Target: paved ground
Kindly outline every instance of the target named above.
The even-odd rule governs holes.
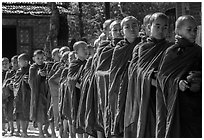
[[[27,132],[29,133],[27,133],[29,137],[27,138],[38,138],[38,129],[33,127],[33,123],[31,121],[29,124],[28,131]],[[16,132],[17,131],[16,127],[16,123],[14,123],[14,125],[15,131],[13,135],[14,136],[9,135],[8,133],[1,137],[4,138],[22,138],[19,136],[17,136],[15,132]],[[59,131],[56,131],[57,138],[59,135]],[[48,131],[50,132],[51,135],[50,127]]]

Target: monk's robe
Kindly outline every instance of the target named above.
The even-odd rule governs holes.
[[[108,123],[107,114],[107,99],[108,101],[107,97],[108,93],[109,77],[109,73],[106,72],[109,70],[112,58],[112,56],[114,48],[119,41],[123,39],[121,38],[117,38],[106,44],[104,44],[104,46],[101,52],[97,62],[96,76],[98,93],[99,103],[100,108],[102,113],[103,125],[105,135],[107,138],[110,134],[110,130],[109,132],[106,128],[106,123]]]
[[[80,87],[78,87],[76,86],[81,84],[82,72],[83,69],[86,63],[86,60],[83,60],[77,59],[72,61],[71,60],[71,64],[70,62],[67,78],[68,82],[67,84],[68,90],[66,94],[70,94],[70,100],[69,98],[70,103],[71,117],[72,124],[75,128],[76,126],[76,121],[78,109],[80,97]],[[77,130],[76,132],[78,133]]]
[[[48,78],[50,78],[54,73],[55,75],[55,73],[58,69],[60,66],[60,62],[55,62],[52,66],[50,70],[49,69]]]
[[[59,106],[59,100],[58,102],[59,96],[59,92],[60,84],[59,82],[61,74],[64,68],[63,63],[59,63],[58,68],[54,74],[50,76],[49,81],[48,79],[48,84],[50,89],[51,99],[51,105],[53,112],[54,118],[54,122],[55,126],[58,126],[59,109],[58,104]]]
[[[108,115],[110,115],[111,116],[106,118],[110,118],[110,126],[107,126],[110,132],[111,132],[111,136],[121,137],[123,136],[124,122],[124,111],[125,107],[126,95],[128,83],[128,72],[129,60],[130,62],[132,56],[132,52],[135,46],[140,42],[140,38],[136,38],[134,42],[130,43],[125,39],[118,42],[113,52],[110,69],[109,70],[110,74],[109,75],[109,82],[108,101]]]
[[[4,95],[4,93],[6,93],[5,94],[9,92],[4,92],[2,91],[2,122],[6,123],[7,122],[6,117],[6,104],[8,96],[9,95]],[[2,83],[3,85],[3,81],[4,81],[7,70],[2,70]]]
[[[125,122],[124,126],[125,130],[125,137],[141,137],[139,138],[148,137],[155,137],[155,124],[156,118],[155,120],[156,113],[155,115],[156,103],[156,87],[152,85],[152,81],[155,81],[155,74],[158,69],[158,68],[162,55],[167,48],[172,44],[170,43],[164,39],[160,40],[157,40],[153,38],[148,38],[147,42],[145,43],[140,44],[139,48],[138,57],[138,63],[137,61],[135,72],[133,71],[132,75],[131,80],[129,80],[128,94],[126,102],[125,113]]]
[[[91,71],[92,61],[93,57],[92,57],[88,59],[87,62],[84,67],[82,75],[83,75],[80,88],[80,98],[78,110],[77,115],[76,126],[77,132],[81,133],[85,133],[85,125],[86,127],[85,120],[86,106],[86,102],[88,89],[90,85],[92,72]]]
[[[14,99],[14,114],[16,115],[16,119],[24,121],[29,121],[30,113],[30,108],[31,92],[30,85],[29,87],[28,81],[29,71],[30,65],[27,66],[19,69],[18,69],[15,75],[14,81],[13,81]]]
[[[13,115],[14,105],[13,107],[14,96],[13,89],[10,87],[13,87],[13,82],[16,72],[16,70],[12,69],[13,70],[8,70],[5,76],[4,82],[2,86],[2,88],[3,92],[2,90],[3,95],[4,95],[6,96],[2,97],[2,99],[6,99],[7,100],[6,103],[6,112],[7,120],[9,121],[13,121]]]
[[[39,73],[39,71],[44,71],[47,73],[46,68],[47,70],[47,66],[44,62],[41,66],[35,63],[33,64],[32,64],[29,70],[29,80],[28,80],[31,90],[31,97],[30,114],[30,119],[34,122],[40,122],[43,124],[47,123],[48,119],[48,115],[47,114],[49,106],[49,101],[50,97],[49,94],[48,83],[46,79],[46,76],[41,76]]]
[[[165,53],[161,64],[159,69],[158,76],[158,87],[156,96],[157,98],[157,104],[156,109],[157,113],[156,120],[156,137],[165,137],[176,138],[180,137],[193,138],[202,138],[202,90],[200,86],[196,92],[191,91],[193,87],[192,87],[194,83],[189,81],[188,85],[191,89],[187,88],[183,93],[179,88],[179,80],[187,80],[190,71],[202,71],[202,51],[201,47],[194,43],[191,43],[187,40],[182,38],[176,39],[175,44],[170,47]],[[194,79],[203,79],[200,74],[199,77]],[[202,86],[201,82],[200,81],[201,86]]]
[[[62,112],[64,101],[64,97],[66,89],[67,83],[68,66],[64,67],[64,68],[61,74],[59,82],[60,86],[59,91],[59,100],[58,98],[59,102],[59,106],[58,104],[59,112],[59,121],[62,123],[63,120],[68,118],[64,118],[66,117],[62,114]]]
[[[96,94],[97,96],[97,89],[96,82],[95,73],[98,57],[98,56],[96,53],[92,59],[92,61],[90,73],[90,82],[87,93],[86,102],[85,120],[85,132],[90,135],[94,137],[97,137],[97,131],[99,131],[103,132],[103,129],[99,123],[101,124],[102,120],[98,121],[99,117],[103,116],[99,113],[100,110],[98,106],[98,100]]]

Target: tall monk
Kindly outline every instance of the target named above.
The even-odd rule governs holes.
[[[195,41],[197,33],[197,25],[196,21],[194,17],[189,15],[185,15],[178,18],[176,22],[175,29],[176,36],[175,39],[175,44],[173,45],[165,52],[164,57],[159,69],[158,77],[157,108],[157,128],[156,135],[157,137],[180,138],[202,138],[202,74],[202,51],[201,47],[196,44]]]
[[[124,113],[126,97],[127,90],[128,84],[128,72],[129,60],[130,62],[132,56],[132,52],[135,46],[140,42],[140,38],[138,36],[139,30],[138,21],[135,17],[131,16],[129,16],[124,18],[121,22],[121,26],[123,35],[124,35],[124,39],[117,43],[116,47],[114,49],[112,57],[111,64],[109,70],[109,81],[108,102],[108,114],[107,118],[109,119],[108,121],[110,122],[108,128],[110,132],[110,136],[108,137],[123,137],[124,123]]]
[[[102,122],[101,127],[103,127],[105,135],[106,138],[111,133],[109,132],[111,131],[107,132],[106,125],[108,119],[107,118],[107,103],[109,79],[109,74],[105,71],[108,71],[110,67],[113,52],[116,45],[120,40],[122,40],[121,30],[121,26],[120,25],[121,21],[119,20],[114,20],[110,25],[110,27],[111,41],[110,41],[105,44],[106,43],[102,43],[103,47],[99,47],[100,51],[98,51],[98,53],[100,52],[99,57],[97,62],[96,75],[98,94],[98,98],[100,99],[99,106],[101,110],[102,114]]]
[[[141,43],[135,48],[139,48],[138,53],[137,60],[136,65],[131,74],[129,78],[128,92],[127,97],[125,111],[125,122],[124,126],[125,132],[125,137],[136,137],[140,138],[147,137],[155,137],[155,133],[156,111],[155,113],[156,105],[156,94],[155,75],[158,69],[159,64],[163,53],[171,44],[165,40],[168,29],[168,18],[165,14],[161,13],[155,13],[151,16],[148,27],[150,31],[150,36],[147,40],[147,42]]]
[[[82,78],[82,71],[86,62],[86,60],[88,56],[87,47],[87,43],[83,41],[77,41],[73,46],[74,50],[76,53],[76,57],[78,58],[70,62],[69,67],[67,78],[68,78],[67,84],[68,88],[68,96],[70,96],[69,101],[70,108],[71,114],[70,115],[64,114],[67,115],[69,118],[69,120],[72,127],[71,131],[73,137],[76,137],[75,133],[78,133],[78,137],[82,137],[82,133],[77,131],[76,130],[76,121],[78,108],[79,104],[80,96],[80,86]]]

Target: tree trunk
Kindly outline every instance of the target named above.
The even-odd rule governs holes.
[[[106,20],[109,19],[110,19],[110,2],[105,2],[105,14]]]
[[[82,4],[80,1],[78,4],[79,11],[79,15],[78,18],[79,16],[79,20],[80,34],[81,39],[84,35],[83,27],[82,14]]]

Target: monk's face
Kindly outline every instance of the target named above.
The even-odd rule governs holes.
[[[137,21],[134,19],[128,19],[128,20],[124,22],[124,24],[122,28],[123,32],[125,38],[129,40],[134,40],[138,35],[139,31],[139,27]]]
[[[11,64],[13,68],[14,69],[18,69],[18,59],[13,59],[11,62]]]
[[[77,56],[81,58],[86,59],[88,58],[88,52],[89,54],[88,49],[86,44],[80,44],[80,46],[77,51]]]
[[[28,62],[28,61],[21,58],[18,58],[18,64],[20,68],[25,67],[27,66]]]
[[[121,28],[120,23],[113,25],[110,31],[111,36],[113,39],[116,38],[122,38],[121,32]]]
[[[10,61],[4,60],[6,61],[2,61],[2,69],[4,70],[8,70],[10,65],[9,62]]]
[[[37,55],[33,57],[35,58],[33,58],[36,64],[41,65],[44,63],[45,58],[44,54],[35,54]]]
[[[197,26],[195,22],[196,21],[190,20],[186,20],[184,24],[178,29],[178,33],[179,35],[193,43],[193,41],[194,43],[196,38],[197,32]]]
[[[165,19],[161,18],[157,18],[157,19],[153,21],[152,25],[150,25],[150,36],[152,36],[154,38],[158,39],[162,39],[166,38],[168,31],[168,21]]]

